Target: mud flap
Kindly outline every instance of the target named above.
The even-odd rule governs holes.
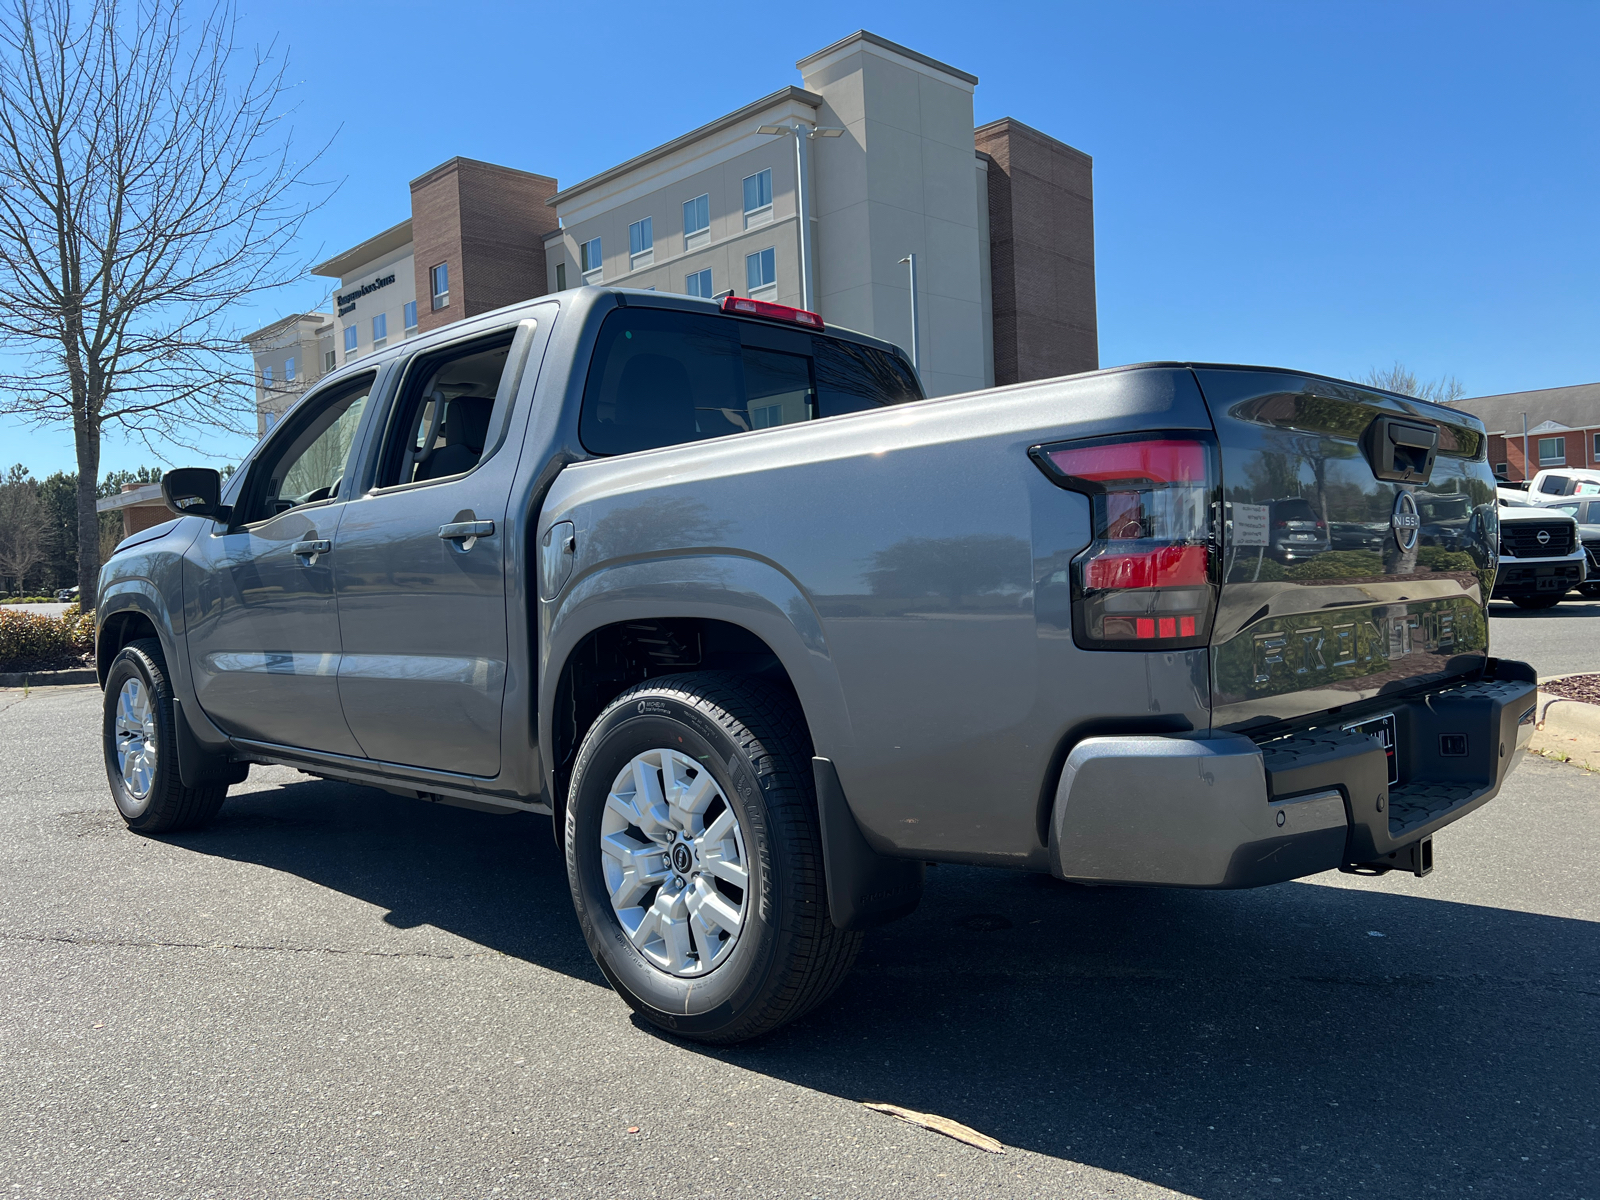
[[[175,735],[180,778],[183,786],[190,788],[220,784],[230,785],[243,782],[248,775],[249,764],[245,762],[231,762],[225,754],[218,754],[205,750],[193,733],[189,718],[181,699],[173,697]]]
[[[901,859],[878,854],[866,841],[847,803],[834,764],[826,758],[812,758],[818,800],[829,910],[833,925],[842,930],[864,930],[894,921],[913,912],[921,900],[925,867],[921,860]]]

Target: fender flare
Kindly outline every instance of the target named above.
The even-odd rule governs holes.
[[[553,747],[555,690],[569,657],[586,636],[600,628],[627,621],[685,618],[711,619],[739,626],[762,640],[780,660],[794,686],[818,756],[829,757],[853,741],[849,711],[819,617],[809,597],[789,575],[765,559],[721,550],[609,563],[575,577],[556,601],[540,604],[539,739],[543,747]],[[545,783],[553,797],[555,788],[553,755],[544,756]]]
[[[100,684],[104,688],[106,664],[100,663],[99,634],[109,620],[133,612],[147,620],[155,630],[166,664],[168,681],[174,692],[175,732],[180,779],[185,787],[242,782],[248,771],[248,763],[233,763],[227,754],[228,738],[208,720],[194,699],[186,661],[154,584],[142,577],[125,577],[107,586],[100,597],[96,615],[96,666]]]

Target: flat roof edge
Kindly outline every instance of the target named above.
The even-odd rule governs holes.
[[[859,30],[796,62],[796,67],[803,72],[807,65],[843,49],[853,43],[863,41],[907,58],[944,73],[975,87],[980,82],[978,77],[925,54],[863,29]]]
[[[396,249],[412,239],[412,217],[407,218],[383,231],[311,268],[310,274],[324,277],[341,278],[344,273],[340,268],[344,265],[359,265],[391,249]],[[388,241],[396,238],[403,230],[405,235],[397,240]]]
[[[1027,134],[1046,142],[1059,149],[1081,158],[1092,164],[1093,160],[1091,155],[1013,117],[1006,116],[976,127],[974,132],[976,137],[988,131],[997,129],[1002,126],[1014,127]]]
[[[546,205],[553,207],[584,193],[591,191],[628,173],[749,118],[762,110],[787,101],[797,101],[814,109],[821,106],[823,98],[815,93],[790,85],[706,124],[554,194],[545,201]]]

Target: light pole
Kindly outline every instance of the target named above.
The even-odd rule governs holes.
[[[911,326],[910,353],[914,367],[920,376],[919,329],[919,302],[918,297],[916,255],[912,253],[898,261],[909,264],[910,306]]]
[[[799,122],[788,125],[763,125],[758,128],[757,133],[774,136],[792,135],[795,139],[797,180],[796,185],[797,215],[800,229],[801,281],[801,308],[811,312],[816,310],[811,231],[808,142],[813,137],[838,137],[845,131],[841,128],[808,126]]]

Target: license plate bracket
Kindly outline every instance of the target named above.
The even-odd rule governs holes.
[[[1399,783],[1396,720],[1395,714],[1391,712],[1374,717],[1344,725],[1343,730],[1347,732],[1356,732],[1378,737],[1384,749],[1388,766],[1388,783],[1392,787]]]

